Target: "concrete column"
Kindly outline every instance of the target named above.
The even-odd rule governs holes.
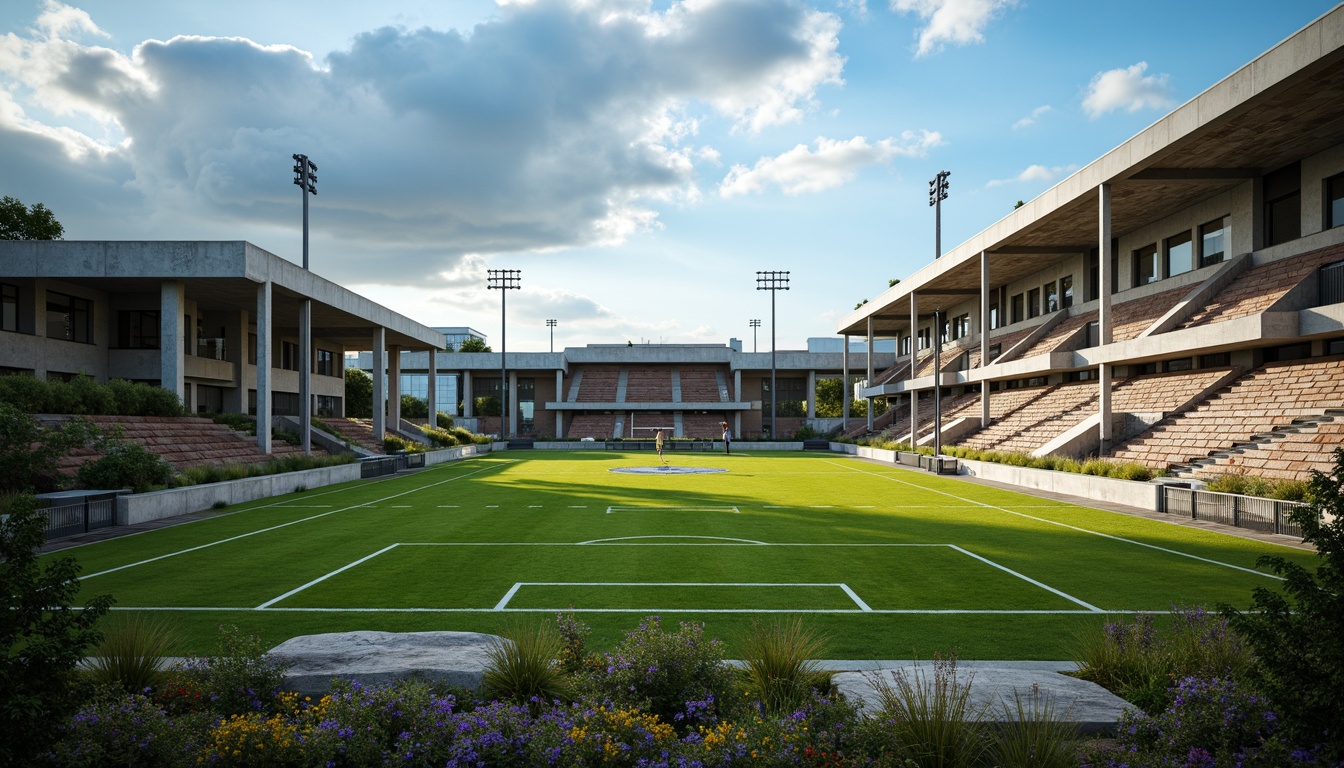
[[[979,328],[981,336],[981,368],[987,366],[990,362],[990,314],[989,307],[990,273],[989,255],[987,251],[981,251],[981,284],[980,289]],[[989,382],[981,380],[981,428],[989,426],[991,418],[990,413],[990,391]]]
[[[850,336],[846,333],[843,337],[842,366],[842,433],[847,432],[849,427],[848,422],[850,414],[850,402],[852,398],[852,391],[850,387],[849,364],[849,354]]]
[[[806,415],[808,419],[814,419],[816,416],[815,402],[816,396],[816,371],[811,369],[808,373],[807,386],[807,404]]]
[[[509,371],[508,376],[508,402],[510,411],[508,420],[509,428],[509,437],[516,437],[518,434],[518,421],[520,417],[521,411],[518,405],[517,396],[517,375],[515,371]]]
[[[401,409],[400,397],[401,346],[393,345],[388,348],[387,376],[388,382],[387,407],[387,429],[394,433],[400,429]]]
[[[257,287],[256,332],[257,340],[256,393],[257,444],[260,450],[269,455],[272,451],[271,419],[272,409],[272,282],[266,281]]]
[[[462,372],[462,386],[463,418],[474,418],[474,396],[472,390],[472,373],[467,369]]]
[[[563,369],[556,369],[555,376],[556,394],[555,399],[557,403],[564,401],[563,380]],[[558,440],[564,436],[563,429],[563,417],[564,411],[557,409],[555,416],[555,436]]]
[[[1099,308],[1098,317],[1099,343],[1102,347],[1112,342],[1111,294],[1111,186],[1103,183],[1099,188]],[[1112,439],[1111,366],[1102,363],[1099,367],[1099,397],[1098,404],[1100,419],[1099,429],[1100,453],[1104,455],[1109,453]]]
[[[436,348],[429,348],[427,355],[428,359],[427,368],[427,390],[428,424],[431,428],[437,427],[437,414],[439,407],[437,396],[437,352]]]
[[[247,413],[247,393],[249,380],[245,376],[245,368],[247,361],[250,316],[246,310],[240,310],[234,317],[232,326],[227,330],[230,362],[234,363],[233,386],[224,392],[223,408],[226,413]]]
[[[749,402],[742,394],[741,370],[738,369],[734,371],[734,393],[735,399],[739,402]],[[731,439],[741,439],[742,434],[741,419],[741,412],[737,411],[734,415]]]
[[[911,371],[907,381],[913,381],[917,375],[918,361],[918,305],[916,293],[912,291],[910,295],[910,344],[911,348],[910,357]],[[912,387],[908,389],[910,400],[910,437],[909,442],[912,450],[917,445],[918,431],[918,392]]]
[[[299,323],[299,355],[301,362],[299,373],[300,428],[301,446],[305,455],[311,455],[311,428],[312,410],[311,380],[314,361],[312,345],[312,303],[310,299],[306,299],[301,303]]]
[[[866,382],[868,387],[872,386],[875,378],[874,363],[874,356],[873,319],[871,315],[867,318],[866,337]],[[867,406],[867,430],[872,431],[874,427],[874,399],[870,395],[866,398]]]
[[[160,288],[160,373],[161,387],[174,393],[186,408],[191,405],[185,401],[184,360],[185,333],[184,320],[184,287],[180,281],[162,281]],[[39,315],[45,316],[45,312],[40,312]]]
[[[381,443],[386,434],[386,400],[387,390],[385,374],[386,368],[385,362],[386,356],[385,328],[379,327],[374,331],[372,343],[372,364],[373,392],[372,403],[373,435],[375,442]]]

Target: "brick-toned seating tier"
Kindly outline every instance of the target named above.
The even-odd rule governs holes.
[[[615,368],[584,368],[577,399],[578,402],[601,402],[608,403],[616,401],[619,378],[619,370]]]
[[[1116,342],[1125,341],[1137,338],[1148,328],[1165,314],[1190,292],[1191,288],[1184,287],[1162,292],[1140,299],[1130,300],[1114,305],[1112,313],[1113,321],[1112,339]]]
[[[723,401],[719,387],[718,378],[714,370],[699,368],[682,368],[680,372],[680,381],[681,401],[690,403],[697,402],[719,402]]]
[[[1156,467],[1186,463],[1281,427],[1289,426],[1294,419],[1323,415],[1326,409],[1344,407],[1344,358],[1273,363],[1254,369],[1187,413],[1162,421],[1115,451],[1115,457],[1138,461]]]
[[[1120,382],[1113,388],[1112,411],[1117,412],[1170,412],[1185,405],[1213,385],[1232,369],[1225,367],[1149,375],[1127,379]]]
[[[1026,329],[1005,334],[991,335],[990,343],[992,347],[997,345],[999,349],[996,354],[991,354],[991,360],[1009,349],[1030,333],[1032,329]],[[981,345],[977,342],[970,347],[968,365],[971,368],[981,367]]]
[[[892,409],[890,424],[880,431],[883,438],[908,443],[910,438],[910,417],[908,404],[901,404]],[[978,410],[973,414],[969,412],[972,405],[978,408],[979,393],[967,393],[954,397],[944,398],[941,403],[943,411],[943,422],[945,426],[955,419],[964,415],[978,415]],[[920,438],[933,433],[935,419],[934,408],[934,399],[931,393],[921,393],[919,411],[918,437]]]
[[[1328,474],[1334,468],[1333,451],[1344,444],[1344,422],[1332,421],[1287,434],[1283,437],[1219,460],[1217,464],[1200,469],[1196,474],[1206,479],[1229,473],[1242,473],[1275,480],[1309,480],[1313,470]]]
[[[336,433],[336,436],[348,442],[354,443],[371,452],[380,454],[385,453],[382,443],[374,439],[372,419],[335,418],[323,419],[323,423]]]
[[[183,417],[89,416],[85,418],[105,431],[115,425],[120,428],[123,439],[142,445],[145,449],[162,457],[176,469],[213,464],[262,464],[275,457],[301,452],[300,448],[276,441],[271,455],[263,453],[252,438],[241,436],[226,425],[218,424],[206,418]],[[72,471],[84,462],[98,458],[98,453],[88,450],[82,450],[71,454],[60,468]],[[323,453],[315,448],[314,453]]]
[[[609,414],[593,414],[577,413],[573,418],[567,432],[567,439],[578,440],[584,438],[593,438],[597,440],[607,439],[614,436],[616,416]]]
[[[1090,381],[1023,390],[1008,390],[990,394],[991,416],[995,413],[996,399],[1005,395],[1010,404],[1020,404],[1007,410],[990,425],[965,439],[960,444],[971,448],[1026,452],[1034,451],[1075,425],[1094,410],[1098,394],[1098,386]]]
[[[1244,272],[1208,302],[1205,307],[1189,318],[1181,327],[1185,328],[1227,321],[1264,312],[1287,292],[1307,278],[1320,266],[1344,259],[1344,245],[1339,245],[1253,267]]]
[[[633,368],[628,371],[625,395],[625,402],[654,403],[672,402],[672,381],[670,368]],[[585,372],[585,384],[587,375]]]
[[[1017,358],[1025,358],[1050,353],[1060,346],[1063,342],[1085,325],[1096,320],[1098,316],[1098,311],[1094,310],[1065,318],[1028,348],[1020,353]]]

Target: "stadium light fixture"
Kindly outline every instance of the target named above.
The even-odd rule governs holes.
[[[749,325],[753,330],[753,353],[758,352],[757,337],[757,331],[761,324],[761,319],[749,319]]]
[[[487,273],[488,277],[488,289],[501,289],[501,383],[500,388],[501,418],[501,439],[506,440],[508,436],[509,413],[506,356],[506,291],[521,288],[521,270],[513,269],[488,269]]]
[[[556,319],[547,319],[546,324],[550,330],[550,352],[554,353],[554,329],[557,323]]]
[[[776,293],[780,290],[789,290],[789,271],[757,271],[757,290],[767,290],[771,292],[771,379],[770,438],[774,439],[776,435],[776,404],[777,400],[776,387],[776,320],[775,301]]]
[[[300,378],[300,418],[301,448],[305,455],[311,455],[311,401],[309,380],[311,375],[311,298],[303,298],[300,310],[300,349],[303,360]],[[302,200],[302,266],[305,271],[309,269],[309,195],[316,195],[317,167],[305,154],[293,154],[294,184],[300,187]]]
[[[302,265],[305,270],[309,270],[309,205],[308,196],[316,194],[317,166],[304,154],[293,154],[294,165],[293,169],[294,175],[293,183],[300,187],[303,201],[303,234]]]
[[[941,258],[941,201],[946,199],[949,187],[948,178],[951,172],[941,171],[929,183],[929,203],[931,207],[935,207],[935,259]]]

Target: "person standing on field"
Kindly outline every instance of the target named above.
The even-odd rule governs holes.
[[[656,431],[655,442],[658,459],[664,464],[668,463],[663,459],[664,437],[664,430],[660,429]]]
[[[725,454],[730,454],[730,431],[728,422],[721,422],[722,434],[722,439],[724,444]]]

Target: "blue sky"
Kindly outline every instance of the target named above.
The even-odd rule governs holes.
[[[311,213],[313,270],[429,325],[470,325],[498,340],[499,296],[484,289],[487,268],[521,268],[523,289],[508,296],[510,349],[540,351],[548,346],[547,318],[557,318],[556,346],[621,342],[720,343],[737,336],[752,350],[751,318],[761,318],[760,349],[769,349],[770,296],[756,289],[756,270],[791,270],[791,291],[777,295],[779,348],[802,348],[808,336],[832,336],[837,318],[931,260],[935,243],[926,185],[940,169],[952,172],[943,214],[943,248],[958,244],[1320,16],[1334,4],[1312,0],[1078,2],[1074,0],[456,0],[203,3],[177,0],[5,0],[0,23],[0,193],[55,210],[70,239],[245,239],[293,261],[301,260],[300,199],[290,180],[290,154],[305,151],[321,168]]]

